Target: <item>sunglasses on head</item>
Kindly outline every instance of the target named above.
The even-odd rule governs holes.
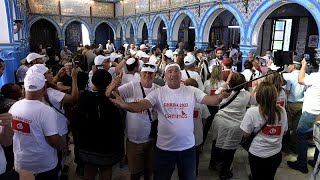
[[[143,67],[147,67],[145,68],[149,67],[153,69],[157,68],[156,67],[155,65],[149,64],[143,64]]]

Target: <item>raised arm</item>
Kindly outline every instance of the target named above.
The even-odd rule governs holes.
[[[115,92],[113,90],[112,95],[116,98],[111,100],[114,104],[120,108],[121,108],[127,111],[136,113],[139,112],[146,110],[152,107],[152,105],[149,101],[144,99],[137,102],[127,103]]]
[[[11,128],[12,115],[9,113],[2,113],[4,114],[0,114],[0,120],[1,118],[0,126],[3,126],[2,131],[0,134],[0,145],[7,146],[11,145],[12,143],[12,138],[14,133],[12,127]]]
[[[227,90],[223,89],[219,94],[215,95],[207,95],[203,97],[205,98],[203,98],[201,103],[204,104],[208,105],[213,106],[219,105],[221,101],[225,98],[229,97],[230,95],[231,94],[225,91]]]
[[[307,63],[306,62],[304,58],[301,62],[302,64],[302,66],[299,73],[298,78],[298,83],[302,85],[305,85],[304,80],[306,72]]]

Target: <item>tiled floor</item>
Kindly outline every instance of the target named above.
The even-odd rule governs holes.
[[[309,170],[309,174],[304,174],[294,170],[290,169],[286,164],[287,160],[295,160],[297,155],[291,154],[283,154],[283,159],[281,164],[277,171],[275,180],[309,180],[311,172],[314,170],[311,166],[308,166]],[[246,151],[239,147],[235,155],[233,166],[233,180],[247,180],[250,172],[250,169],[248,161],[248,155]],[[203,154],[200,155],[199,174],[198,180],[218,180],[218,171],[213,171],[208,169],[208,166],[210,158],[211,142],[207,141],[205,145]],[[123,168],[119,168],[119,164],[114,167],[113,180],[129,180],[129,176],[128,167],[126,166]],[[76,166],[73,162],[73,157],[72,155],[67,158],[66,164],[70,165],[69,174],[69,180],[82,180],[74,174]],[[314,148],[309,148],[308,155],[311,160],[314,152]],[[178,178],[176,171],[173,175],[172,180],[177,180]],[[74,145],[70,145],[70,149],[72,149]],[[210,136],[209,136],[207,140],[210,140]]]

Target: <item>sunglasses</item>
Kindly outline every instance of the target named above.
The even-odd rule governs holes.
[[[156,67],[155,65],[149,64],[143,64],[143,67],[147,68],[148,67],[152,68],[153,69],[157,68]]]

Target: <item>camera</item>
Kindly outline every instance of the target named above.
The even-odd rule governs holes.
[[[310,58],[309,54],[304,54],[304,58],[307,63],[310,63]]]

